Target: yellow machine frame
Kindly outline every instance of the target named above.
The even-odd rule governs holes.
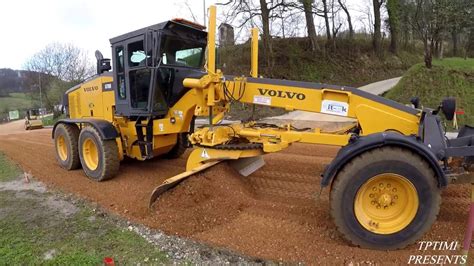
[[[420,112],[408,112],[400,109],[401,105],[387,100],[383,103],[373,99],[367,92],[362,95],[360,91],[342,87],[336,88],[330,85],[313,88],[311,83],[277,81],[270,79],[258,78],[258,29],[252,29],[251,56],[251,77],[226,77],[215,65],[215,6],[210,8],[207,69],[208,74],[199,79],[185,79],[183,83],[185,87],[193,88],[187,93],[196,96],[189,102],[185,96],[182,101],[186,102],[185,106],[196,105],[194,115],[199,116],[211,116],[213,125],[197,130],[189,138],[192,143],[208,150],[215,146],[227,143],[234,138],[243,138],[252,143],[263,143],[263,153],[280,151],[295,142],[341,146],[347,145],[351,136],[351,129],[360,128],[359,135],[363,136],[374,133],[390,131],[397,132],[404,135],[417,135],[419,130]],[[222,127],[218,125],[230,107],[229,103],[233,98],[243,103],[257,104],[283,108],[288,111],[300,110],[318,113],[327,113],[334,114],[327,105],[333,103],[339,104],[336,108],[347,108],[342,112],[343,116],[354,119],[356,124],[337,132],[324,132],[320,129],[314,129],[307,131],[294,130],[290,124],[276,128],[261,128],[254,122],[233,125]],[[193,156],[187,159],[192,162],[187,164],[195,166],[210,161],[228,158],[228,152],[223,155],[221,150],[208,158]],[[198,154],[203,151],[194,151]]]

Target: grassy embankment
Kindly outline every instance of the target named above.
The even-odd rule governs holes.
[[[422,64],[416,64],[408,70],[396,87],[386,93],[386,97],[402,103],[408,103],[411,97],[415,96],[419,97],[423,106],[434,108],[438,106],[443,98],[448,97],[456,97],[458,106],[458,109],[463,109],[466,114],[457,116],[459,125],[474,125],[474,59],[450,58],[444,58],[446,59],[434,61],[433,69],[428,69]]]

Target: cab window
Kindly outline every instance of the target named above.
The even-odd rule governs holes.
[[[143,46],[143,41],[137,41],[139,42],[134,42],[129,44],[128,47],[128,56],[129,66],[132,67],[145,66],[145,60],[147,56],[145,53]]]
[[[151,73],[151,69],[146,67],[146,58],[152,54],[147,55],[144,50],[144,44],[143,40],[129,43],[127,47],[127,54],[129,69],[128,74],[129,72],[130,99],[131,107],[137,109],[147,110],[148,106],[148,100],[150,89]]]
[[[116,55],[116,64],[118,83],[117,81],[118,91],[118,95],[120,99],[125,99],[126,97],[126,93],[124,69],[124,55],[123,46],[118,46],[120,47],[116,47],[115,51]]]
[[[160,52],[162,64],[167,65],[178,66],[182,66],[196,68],[202,68],[203,64],[205,45],[188,40],[179,38],[172,36],[165,36],[162,41]]]

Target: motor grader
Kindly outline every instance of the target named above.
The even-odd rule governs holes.
[[[258,76],[258,31],[252,29],[251,76],[229,76],[216,69],[215,52],[216,9],[211,6],[208,32],[201,26],[181,19],[168,21],[128,33],[111,39],[113,73],[110,60],[97,53],[97,76],[67,91],[64,98],[68,118],[59,121],[54,125],[53,134],[59,165],[68,170],[82,167],[86,175],[93,180],[104,181],[117,174],[120,162],[124,157],[145,160],[158,156],[173,158],[180,156],[188,146],[194,147],[188,158],[185,172],[168,179],[152,192],[151,203],[160,195],[191,175],[223,161],[230,161],[244,175],[249,175],[263,165],[262,155],[281,151],[294,143],[319,144],[341,146],[340,151],[322,174],[321,188],[330,187],[330,213],[340,233],[353,244],[366,248],[389,250],[402,248],[420,238],[434,223],[440,208],[440,190],[451,182],[470,182],[474,155],[474,128],[464,127],[457,139],[447,139],[439,115],[442,111],[448,120],[455,116],[455,101],[451,98],[446,99],[435,109],[421,108],[415,100],[413,106],[404,105],[351,87],[296,81],[263,78]],[[232,102],[283,108],[289,111],[298,110],[352,118],[355,122],[345,128],[331,132],[316,128],[296,128],[290,124],[276,125],[252,121],[227,124],[222,121]],[[197,117],[205,117],[208,124],[196,128],[194,122]]]

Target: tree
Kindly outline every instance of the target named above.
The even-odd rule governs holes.
[[[265,60],[267,66],[271,68],[273,65],[273,51],[271,31],[271,20],[280,16],[275,11],[280,8],[284,8],[295,7],[295,3],[283,0],[270,0],[267,4],[267,0],[259,0],[257,4],[254,0],[232,0],[222,5],[230,5],[230,13],[228,14],[232,20],[236,18],[240,19],[241,24],[237,27],[240,28],[249,22],[253,25],[255,25],[254,18],[259,16],[262,26],[262,37],[264,49],[263,53]]]
[[[390,33],[391,40],[390,43],[390,51],[395,54],[399,53],[398,52],[399,35],[400,27],[400,4],[399,0],[387,0],[387,4],[386,5],[389,18],[388,18]]]
[[[415,4],[416,8],[413,21],[420,37],[422,39],[424,47],[424,60],[427,68],[432,68],[432,59],[434,51],[435,51],[436,43],[442,40],[442,34],[446,28],[448,19],[450,15],[449,8],[450,0],[416,0]]]
[[[399,0],[400,8],[400,32],[401,42],[405,48],[410,44],[414,37],[414,23],[412,22],[414,17],[415,3],[410,0]]]
[[[474,57],[474,27],[472,27],[469,32],[469,33],[466,44],[465,45],[465,58],[470,57]]]
[[[349,31],[349,39],[351,39],[352,40],[354,36],[354,30],[350,13],[347,7],[347,6],[343,0],[338,0],[339,5],[345,13],[347,18],[348,25]]]
[[[339,7],[335,5],[335,0],[331,0],[331,14],[332,34],[332,50],[335,51],[336,51],[336,38],[339,31],[343,24],[338,21],[338,25],[336,27],[336,19],[338,19]]]
[[[328,12],[329,13],[328,9],[328,5],[327,1],[329,0],[322,0],[323,8],[323,12],[322,17],[324,18],[326,29],[327,40],[330,41],[331,39],[331,32],[329,18]]]
[[[460,51],[459,51],[462,46],[461,41],[462,36],[466,40],[468,39],[469,31],[473,24],[474,6],[474,2],[471,0],[455,0],[450,2],[448,6],[448,10],[450,14],[447,22],[449,29],[448,29],[451,36],[452,46],[452,52],[453,56],[458,56]]]
[[[376,54],[379,55],[382,53],[381,40],[381,8],[385,0],[373,0],[374,18],[374,25],[373,44],[373,48]]]
[[[30,58],[25,64],[25,68],[29,71],[27,75],[29,86],[35,88],[38,92],[41,85],[42,95],[47,107],[51,108],[56,104],[60,102],[61,95],[70,87],[82,82],[86,79],[94,74],[94,65],[89,61],[85,52],[79,48],[71,44],[51,43]]]
[[[267,6],[266,0],[259,0],[260,4],[260,13],[262,21],[263,35],[263,43],[264,49],[266,52],[266,60],[267,66],[273,67],[273,50],[270,29],[270,13],[271,9]]]
[[[94,73],[94,67],[89,61],[85,52],[72,44],[51,43],[30,58],[25,65],[27,70],[43,73],[47,75],[53,76],[61,80],[75,82],[81,82]]]
[[[319,46],[317,42],[317,37],[316,32],[313,15],[313,4],[314,0],[301,0],[302,3],[305,16],[307,29],[308,33],[308,37],[310,41],[312,51],[319,50]]]

